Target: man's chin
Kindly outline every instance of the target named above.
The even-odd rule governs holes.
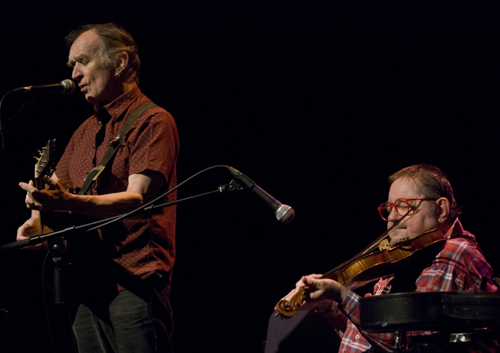
[[[100,105],[101,102],[99,100],[92,96],[86,96],[85,98],[87,101],[88,102],[93,105]]]
[[[390,234],[389,236],[391,244],[393,244],[402,240],[404,240],[408,239],[408,233],[406,229],[398,229]]]
[[[87,92],[87,94],[85,94],[85,98],[89,103],[94,104],[95,100],[95,99],[91,94],[90,96]]]

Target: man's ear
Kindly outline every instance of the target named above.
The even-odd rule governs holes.
[[[448,199],[444,197],[442,197],[435,201],[436,203],[436,216],[439,223],[444,223],[448,220],[450,213],[450,203]]]
[[[120,75],[127,66],[129,61],[129,58],[128,53],[124,52],[123,52],[119,54],[117,58],[115,70],[115,75],[118,76]]]

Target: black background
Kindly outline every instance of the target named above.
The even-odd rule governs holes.
[[[63,37],[79,24],[115,21],[130,31],[141,49],[141,89],[154,101],[171,112],[178,124],[182,148],[178,165],[179,182],[212,165],[231,165],[254,179],[261,187],[296,210],[296,219],[288,225],[279,224],[269,210],[250,194],[239,192],[213,195],[178,205],[177,260],[173,281],[172,301],[175,322],[174,341],[177,352],[259,352],[265,337],[268,318],[276,301],[289,291],[302,274],[325,272],[351,257],[385,229],[375,208],[387,198],[387,176],[403,167],[422,162],[438,165],[449,175],[459,203],[463,206],[462,224],[475,234],[493,268],[500,269],[498,216],[500,201],[498,154],[500,59],[500,6],[496,1],[434,0],[404,1],[331,0],[131,1],[4,1],[0,6],[0,91],[2,95],[17,87],[58,82],[71,76]],[[1,107],[5,148],[0,174],[2,189],[0,243],[14,242],[16,229],[29,215],[23,204],[24,194],[16,183],[32,178],[35,152],[53,137],[61,151],[75,129],[93,110],[80,93],[70,96],[48,95],[38,98],[34,107],[6,123],[22,105],[20,99],[7,95]],[[49,352],[40,288],[43,254],[20,252],[1,255],[0,307],[9,310],[9,324],[0,331],[1,341],[13,351]],[[212,190],[231,181],[230,173],[221,168],[204,173],[179,189],[179,198]]]

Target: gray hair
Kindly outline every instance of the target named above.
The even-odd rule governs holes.
[[[140,67],[141,65],[138,53],[138,47],[130,33],[120,26],[113,23],[108,23],[104,24],[86,24],[79,27],[69,33],[65,38],[67,46],[71,47],[75,40],[82,34],[91,30],[95,30],[102,42],[102,53],[106,61],[106,68],[111,68],[116,66],[119,54],[124,52],[128,54],[129,58],[129,64],[121,73],[127,82],[128,81],[139,83],[139,79]]]

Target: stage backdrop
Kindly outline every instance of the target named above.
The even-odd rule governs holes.
[[[175,323],[174,338],[177,352],[259,352],[265,339],[267,320],[276,302],[292,288],[301,275],[326,272],[351,257],[385,230],[385,223],[380,220],[375,207],[387,200],[388,176],[403,167],[422,162],[438,165],[449,175],[463,210],[462,223],[475,234],[491,264],[500,272],[498,214],[500,202],[498,151],[500,75],[499,6],[495,1],[436,0],[406,1],[322,1],[242,0],[220,1],[185,0],[157,1],[42,1],[4,1],[0,6],[0,95],[22,86],[55,83],[70,77],[64,35],[79,24],[115,21],[129,30],[139,44],[142,63],[141,87],[149,97],[172,113],[178,124],[181,141],[178,178],[180,182],[211,165],[230,165],[246,174],[270,194],[296,210],[296,219],[288,225],[279,224],[270,210],[254,196],[243,191],[208,196],[178,205],[177,260],[171,292]],[[59,156],[75,128],[93,112],[80,93],[70,96],[44,95],[16,116],[26,99],[9,95],[2,101],[3,142],[1,180],[2,245],[14,241],[16,230],[29,215],[23,204],[24,194],[17,184],[32,178],[36,152],[50,139],[56,139]],[[0,254],[0,307],[9,310],[8,323],[0,310],[0,341],[8,351],[50,352],[41,292],[43,253],[24,252]],[[231,181],[230,173],[218,167],[189,181],[178,190],[181,198],[213,190]]]

